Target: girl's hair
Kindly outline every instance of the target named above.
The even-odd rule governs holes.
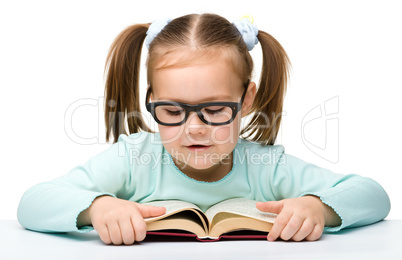
[[[213,14],[191,14],[174,19],[154,38],[149,47],[149,54],[146,64],[147,68],[148,92],[152,93],[152,74],[154,70],[172,67],[182,67],[192,64],[210,62],[216,59],[223,59],[232,67],[245,84],[251,79],[253,68],[253,62],[246,45],[240,33],[234,25],[221,16]],[[112,134],[116,143],[120,134],[127,134],[125,124],[127,119],[129,134],[140,132],[141,129],[148,132],[153,132],[145,123],[141,115],[139,93],[139,81],[141,52],[146,33],[150,24],[135,24],[127,28],[116,37],[109,51],[105,68],[108,72],[105,89],[105,106],[106,138],[107,142]],[[273,146],[279,129],[282,115],[283,102],[290,63],[286,53],[278,41],[266,32],[258,30],[258,39],[261,45],[263,59],[260,80],[257,92],[249,114],[254,113],[248,125],[241,130],[240,135],[250,132],[244,138],[248,139],[251,135],[256,134],[249,140]]]

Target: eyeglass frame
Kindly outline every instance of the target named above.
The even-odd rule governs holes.
[[[146,95],[146,108],[151,114],[157,123],[166,126],[178,126],[184,124],[187,120],[191,111],[196,112],[197,116],[199,117],[201,121],[208,125],[217,126],[231,124],[229,123],[233,122],[237,114],[241,109],[248,87],[249,81],[244,85],[245,89],[242,95],[240,102],[207,102],[193,105],[185,103],[178,102],[172,101],[166,101],[148,102],[151,92],[151,87],[148,88]],[[160,121],[156,115],[155,110],[156,106],[166,105],[179,106],[185,110],[185,116],[183,120],[177,123],[165,123]],[[202,114],[201,109],[210,106],[225,106],[231,108],[232,112],[232,116],[231,119],[225,122],[215,123],[207,121]]]

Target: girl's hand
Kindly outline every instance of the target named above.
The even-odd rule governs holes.
[[[330,226],[335,226],[340,225],[341,221],[338,215],[333,210],[333,209],[321,202],[319,198],[315,196],[305,196],[303,197],[280,200],[281,201],[258,202],[256,205],[259,210],[278,214],[273,226],[267,237],[268,241],[274,241],[279,237],[284,240],[289,240],[300,241],[304,239],[310,241],[318,240],[322,234],[325,225]]]
[[[78,219],[79,226],[91,224],[98,233],[102,241],[107,244],[116,244],[114,245],[124,244],[128,245],[132,244],[136,241],[141,241],[145,238],[147,227],[144,218],[149,217],[155,217],[164,214],[166,209],[163,207],[158,207],[147,205],[142,205],[138,203],[108,196],[102,196],[95,199],[90,207],[81,213]]]

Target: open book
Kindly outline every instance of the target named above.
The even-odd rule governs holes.
[[[276,217],[276,214],[259,211],[256,207],[256,201],[243,198],[235,198],[220,202],[212,206],[205,212],[195,205],[187,202],[176,200],[155,201],[146,203],[146,205],[163,206],[167,209],[164,215],[145,219],[147,226],[147,234],[187,236],[180,232],[174,232],[174,230],[193,233],[195,235],[186,235],[189,236],[195,236],[199,240],[209,239],[212,240],[219,240],[223,234],[230,232],[243,230],[244,231],[250,231],[249,234],[253,234],[253,231],[259,231],[257,235],[247,235],[247,232],[243,232],[242,237],[249,238],[266,238],[267,232],[269,232]],[[231,237],[229,235],[223,237]]]

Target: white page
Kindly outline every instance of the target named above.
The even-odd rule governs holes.
[[[201,211],[199,207],[194,204],[188,202],[177,200],[163,200],[159,201],[155,201],[144,203],[140,203],[144,205],[162,206],[166,208],[166,211],[164,215],[156,217],[147,218],[144,220],[149,221],[159,219],[172,214],[186,208],[193,208],[198,210]]]
[[[230,199],[216,204],[210,207],[206,212],[207,217],[212,221],[212,219],[217,213],[222,212],[226,212],[254,218],[273,223],[277,215],[273,213],[263,212],[256,208],[256,201],[244,198],[233,198],[235,199]]]

